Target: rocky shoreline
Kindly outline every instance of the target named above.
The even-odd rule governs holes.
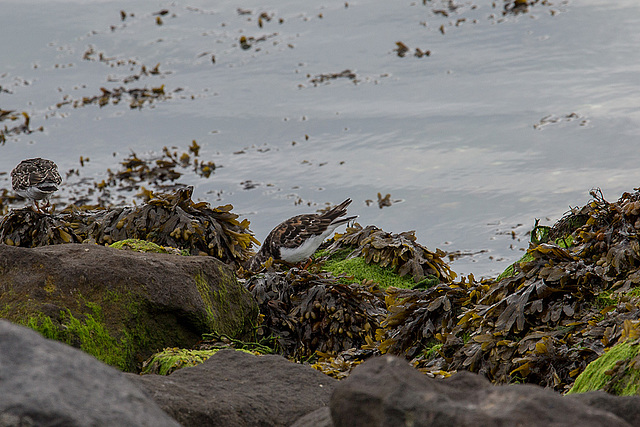
[[[476,374],[461,372],[446,379],[429,378],[411,367],[404,360],[391,356],[373,358],[356,368],[348,379],[337,381],[306,365],[295,364],[278,355],[257,356],[233,350],[221,350],[201,365],[181,369],[168,376],[125,374],[100,362],[83,352],[55,341],[46,339],[29,329],[0,319],[0,375],[1,379],[0,426],[50,425],[80,426],[91,425],[182,426],[218,425],[223,426],[294,426],[298,427],[381,426],[411,425],[418,426],[499,426],[504,425],[537,426],[541,425],[632,426],[640,424],[640,396],[615,397],[600,391],[571,396],[562,396],[550,390],[531,385],[494,386]]]
[[[10,398],[1,404],[0,425],[286,425],[309,426],[394,425],[640,425],[638,398],[640,338],[640,252],[634,230],[640,227],[640,193],[626,193],[612,204],[593,192],[593,201],[549,227],[535,227],[527,255],[497,279],[478,281],[471,276],[458,278],[443,260],[445,254],[419,245],[412,233],[389,234],[375,227],[353,226],[322,249],[306,270],[274,264],[256,273],[244,268],[253,240],[246,224],[238,222],[230,207],[215,208],[191,202],[188,190],[163,196],[133,210],[39,214],[25,222],[26,211],[14,211],[0,220],[0,318],[3,345],[0,349],[0,386]],[[149,240],[127,240],[105,247],[117,237]]]

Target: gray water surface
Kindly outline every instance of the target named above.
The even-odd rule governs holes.
[[[640,185],[637,151],[640,128],[640,4],[630,0],[612,2],[600,0],[536,2],[521,13],[503,13],[507,1],[354,1],[192,2],[65,1],[0,1],[0,109],[29,113],[33,132],[10,135],[0,149],[0,188],[10,188],[8,172],[22,159],[36,156],[54,159],[62,171],[78,170],[67,178],[59,202],[63,204],[102,179],[133,151],[140,157],[156,157],[165,145],[183,153],[194,139],[201,146],[200,158],[219,166],[208,179],[187,170],[177,182],[195,187],[195,198],[217,205],[231,203],[235,212],[249,219],[259,241],[275,225],[287,217],[352,198],[351,214],[358,214],[361,225],[374,224],[392,233],[415,229],[419,242],[430,248],[470,253],[452,263],[456,273],[494,276],[522,255],[536,217],[550,225],[572,206],[586,204],[590,188],[599,186],[610,201]],[[126,98],[116,105],[81,105],[82,98],[100,95],[100,88],[157,88],[163,85],[166,97],[132,110]],[[376,194],[390,194],[394,205],[379,209]],[[397,41],[410,48],[404,58],[397,55]],[[149,71],[159,64],[158,74],[141,74],[143,64]],[[415,57],[416,47],[430,56]],[[81,166],[80,156],[91,159]],[[3,120],[0,127],[16,125]]]

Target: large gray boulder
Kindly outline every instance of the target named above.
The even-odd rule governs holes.
[[[289,426],[302,416],[328,404],[330,396],[337,381],[308,366],[293,363],[280,356],[272,355],[256,356],[235,350],[221,350],[200,365],[180,369],[167,376],[126,374],[135,383],[147,391],[165,411],[185,426],[200,426],[207,425],[240,427],[245,426]]]
[[[186,256],[128,251],[91,244],[68,244],[28,248],[0,245],[0,297],[1,317],[19,324],[29,325],[46,336],[80,348],[106,363],[127,371],[137,371],[144,360],[163,347],[193,347],[201,338],[203,333],[215,332],[238,338],[248,337],[257,319],[258,311],[257,303],[247,290],[237,281],[233,269],[211,256]]]
[[[46,339],[30,329],[0,319],[0,426],[175,426],[180,426],[159,408],[157,404],[129,381],[122,373],[102,363],[83,352],[58,342]]]
[[[432,427],[465,426],[481,427],[515,425],[523,427],[534,426],[628,427],[635,425],[607,410],[605,405],[592,406],[574,398],[570,399],[542,387],[531,385],[495,386],[480,376],[467,372],[460,372],[445,380],[432,379],[415,370],[404,360],[390,356],[371,359],[356,368],[349,377],[338,384],[331,398],[330,407],[334,427],[381,426],[428,426]],[[640,397],[635,403],[640,405]]]

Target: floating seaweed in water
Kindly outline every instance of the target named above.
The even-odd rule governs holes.
[[[111,188],[116,188],[120,193],[138,191],[134,196],[147,202],[154,197],[154,191],[160,191],[164,192],[175,191],[185,186],[176,181],[184,175],[184,169],[190,168],[199,176],[208,178],[215,172],[216,163],[199,159],[200,147],[194,139],[188,150],[181,153],[164,146],[161,155],[149,157],[139,157],[134,151],[121,162],[118,170],[114,171],[107,169],[107,179],[93,185],[98,192],[98,205],[104,207],[114,204],[111,192]],[[74,204],[86,204],[90,199],[84,193],[81,199],[74,200]],[[148,185],[151,189],[144,187]],[[95,191],[91,190],[89,195]]]
[[[310,78],[309,82],[316,86],[320,84],[326,83],[332,80],[335,80],[339,78],[346,78],[350,80],[356,85],[359,81],[355,73],[348,69],[346,69],[341,72],[335,73],[321,74],[317,75],[312,78]]]
[[[205,202],[194,203],[191,199],[193,187],[188,187],[167,195],[157,195],[146,204],[136,207],[121,207],[88,211],[72,206],[55,215],[45,215],[26,209],[12,211],[0,221],[0,241],[7,244],[28,247],[85,241],[106,244],[125,239],[143,239],[160,245],[189,250],[191,254],[207,253],[237,267],[253,254],[252,246],[259,243],[249,229],[248,220],[238,221],[238,216],[231,212],[232,206],[228,205],[212,208]]]
[[[4,110],[0,109],[0,121],[8,120],[13,121],[18,121],[21,117],[24,121],[20,124],[12,127],[5,126],[0,129],[0,145],[4,145],[8,136],[22,134],[30,134],[36,131],[42,132],[43,128],[42,126],[34,130],[30,128],[30,123],[31,119],[28,113],[24,112],[18,113],[12,110]]]

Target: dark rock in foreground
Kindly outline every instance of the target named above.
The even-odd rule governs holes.
[[[438,380],[427,377],[411,367],[406,361],[390,356],[372,359],[357,367],[349,377],[338,384],[331,398],[330,407],[333,425],[337,427],[374,426],[471,426],[475,427],[515,425],[520,426],[606,426],[610,427],[638,425],[637,418],[627,419],[624,406],[593,404],[589,400],[564,397],[548,389],[532,385],[495,386],[478,375],[466,372],[460,372],[445,380]],[[609,412],[618,407],[622,413],[616,414]],[[640,397],[634,398],[636,407],[640,406]]]
[[[143,361],[156,351],[165,347],[191,347],[200,340],[203,333],[215,332],[239,338],[251,332],[252,324],[257,318],[257,305],[251,296],[237,280],[229,267],[213,257],[186,257],[174,255],[125,251],[92,244],[69,244],[30,248],[0,245],[0,282],[3,286],[0,298],[2,317],[17,323],[31,326],[48,337],[57,339],[80,348],[109,364],[124,370],[135,371]]]
[[[127,374],[128,378],[147,391],[165,411],[185,426],[215,425],[220,426],[289,426],[299,418],[327,404],[337,381],[307,366],[292,363],[280,356],[271,355],[257,356],[234,350],[221,350],[201,365],[181,369],[168,376],[148,375],[138,376]]]
[[[5,426],[90,426],[177,426],[179,425],[160,409],[157,404],[136,387],[120,372],[101,363],[92,357],[69,346],[44,338],[31,330],[0,319],[0,425]]]

